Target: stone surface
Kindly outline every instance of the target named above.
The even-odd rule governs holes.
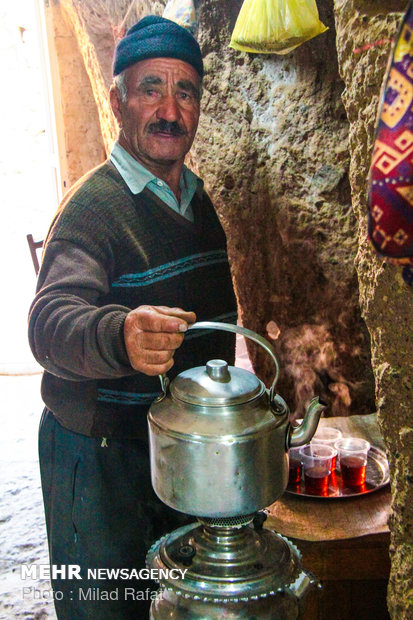
[[[390,13],[387,0],[375,3],[373,15],[371,13],[372,3],[335,0],[339,65],[346,87],[343,97],[350,123],[350,177],[354,210],[358,219],[359,244],[357,263],[360,291],[360,305],[371,336],[372,362],[375,378],[379,419],[389,458],[392,481],[391,550],[392,565],[388,599],[389,610],[393,619],[411,619],[413,612],[413,449],[412,364],[413,350],[412,325],[413,291],[401,280],[400,269],[384,262],[375,256],[366,238],[367,228],[367,210],[366,181],[374,135],[375,120],[381,86],[390,50],[390,40],[394,38],[401,17],[400,13]]]
[[[105,153],[99,121],[98,111],[93,95],[92,87],[79,48],[75,34],[73,30],[62,12],[60,4],[51,3],[46,13],[46,17],[49,33],[49,49],[51,58],[52,74],[57,123],[63,193],[86,171],[105,159]]]
[[[336,62],[334,20],[329,3],[321,3],[321,17],[331,30],[286,56],[245,54],[227,48],[241,2],[220,2],[205,0],[200,6],[199,40],[205,57],[203,111],[198,134],[190,159],[203,177],[225,227],[242,320],[245,325],[264,334],[267,321],[273,320],[281,331],[275,345],[283,368],[279,388],[298,415],[314,392],[320,392],[331,401],[330,412],[339,415],[349,411],[363,413],[374,410],[374,405],[368,336],[359,312],[357,282],[353,263],[357,248],[356,221],[352,210],[348,177],[347,120],[340,97],[343,89]],[[268,381],[274,372],[264,352],[249,344],[250,354],[257,372]]]

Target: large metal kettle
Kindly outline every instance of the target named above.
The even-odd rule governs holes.
[[[273,359],[276,369],[274,381],[269,391],[254,374],[246,370],[228,365],[224,360],[210,360],[205,366],[184,370],[169,385],[165,377],[161,378],[164,393],[152,404],[148,413],[152,486],[160,499],[170,507],[190,515],[218,519],[252,514],[274,502],[286,489],[288,477],[288,447],[308,443],[314,434],[324,405],[316,398],[311,401],[301,426],[294,430],[289,422],[289,412],[286,403],[275,391],[279,373],[279,366],[271,344],[255,332],[235,325],[213,322],[197,322],[188,329],[215,329],[238,333],[260,344]]]

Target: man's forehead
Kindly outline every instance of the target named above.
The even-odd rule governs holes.
[[[178,80],[184,78],[192,81],[197,85],[199,84],[200,78],[194,67],[188,63],[179,59],[159,57],[160,58],[147,59],[137,62],[128,69],[130,75],[139,81],[148,76],[158,76],[163,80],[171,76]]]

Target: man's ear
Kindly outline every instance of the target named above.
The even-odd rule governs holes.
[[[116,86],[112,85],[109,92],[110,101],[112,110],[115,117],[120,128],[121,128],[122,124],[122,109],[121,111],[122,104],[119,90]]]

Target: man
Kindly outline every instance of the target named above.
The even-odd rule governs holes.
[[[160,391],[159,375],[169,371],[170,379],[185,368],[205,364],[208,359],[219,357],[234,362],[234,338],[230,333],[194,331],[185,336],[188,325],[197,319],[236,322],[236,306],[226,253],[224,234],[200,180],[184,166],[184,158],[191,146],[198,125],[203,64],[199,46],[191,34],[169,20],[149,15],[130,29],[117,47],[114,63],[115,81],[110,93],[112,108],[119,125],[119,136],[108,161],[81,179],[65,198],[48,232],[36,296],[30,312],[29,335],[34,356],[45,368],[41,391],[46,406],[40,426],[39,451],[51,564],[80,566],[81,579],[65,579],[57,572],[53,581],[58,617],[65,620],[147,618],[150,601],[140,601],[151,584],[147,581],[99,581],[89,569],[143,568],[148,547],[163,534],[182,524],[182,517],[157,500],[150,485],[146,415],[149,406]]]

